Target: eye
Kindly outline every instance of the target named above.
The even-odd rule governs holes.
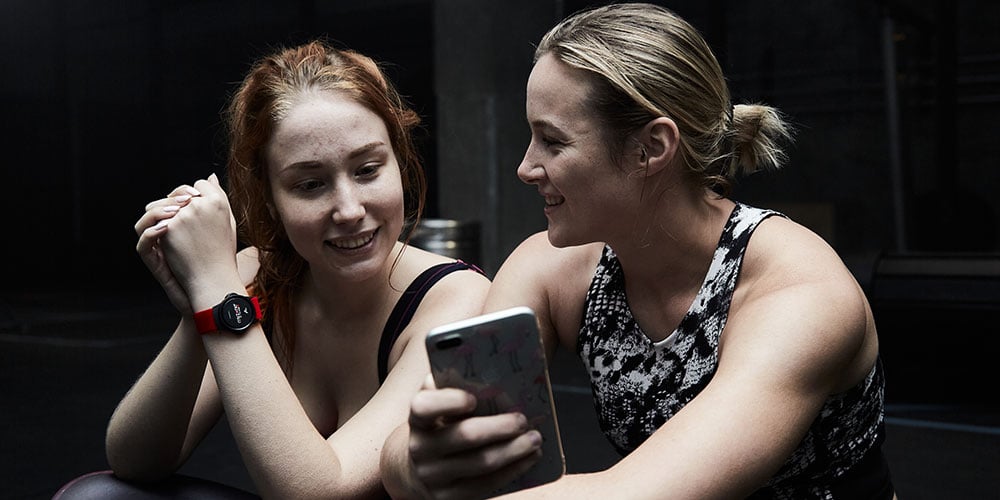
[[[546,148],[553,149],[558,149],[565,145],[564,142],[553,138],[549,136],[541,136],[540,140]]]
[[[379,163],[365,163],[356,170],[355,175],[359,177],[365,178],[369,178],[373,177],[377,174],[379,169],[382,165]]]
[[[295,184],[293,187],[294,190],[304,193],[311,193],[316,191],[323,187],[323,183],[319,180],[315,179],[306,179]]]

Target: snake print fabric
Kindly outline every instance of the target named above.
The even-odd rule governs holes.
[[[632,451],[698,394],[709,383],[717,367],[719,339],[725,325],[745,250],[753,231],[762,220],[778,213],[737,203],[724,229],[708,272],[692,305],[674,332],[662,341],[655,343],[639,328],[628,307],[622,270],[613,249],[606,245],[587,294],[583,324],[578,339],[577,350],[588,369],[601,428],[613,446],[624,456]],[[867,451],[877,445],[883,416],[883,377],[880,363],[876,363],[868,377],[852,389],[828,399],[800,445],[779,471],[760,492],[771,498],[833,498],[826,486],[860,460]]]

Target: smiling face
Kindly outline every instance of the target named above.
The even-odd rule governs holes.
[[[331,272],[352,282],[375,276],[387,268],[390,255],[403,226],[403,191],[399,167],[384,122],[372,111],[341,93],[340,92],[305,92],[277,125],[266,149],[267,169],[274,211],[295,250],[308,262],[312,271]]]
[[[569,246],[598,241],[610,241],[629,230],[637,212],[642,176],[627,174],[612,161],[602,128],[587,106],[590,85],[584,72],[570,67],[549,54],[541,57],[531,72],[527,86],[526,112],[531,132],[531,141],[517,172],[523,182],[536,185],[544,199],[550,242],[557,247]]]

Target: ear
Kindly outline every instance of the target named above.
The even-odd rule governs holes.
[[[278,219],[277,213],[275,208],[273,204],[270,202],[266,202],[266,206],[270,215],[272,219],[273,220],[277,221]]]
[[[666,117],[658,117],[651,120],[636,133],[635,138],[638,143],[637,157],[645,176],[651,176],[661,171],[671,164],[678,149],[679,137],[679,132],[675,122],[671,119]]]

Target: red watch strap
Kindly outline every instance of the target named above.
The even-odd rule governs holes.
[[[203,310],[195,313],[194,318],[197,331],[201,334],[211,333],[219,330],[214,317],[214,307],[209,309]],[[253,305],[255,318],[258,322],[263,318],[258,298],[254,296],[249,298]]]
[[[260,306],[258,298],[255,295],[249,298],[253,304],[255,317],[257,321],[262,321],[262,310]]]
[[[214,332],[218,330],[214,317],[214,310],[211,308],[195,313],[194,317],[196,328],[199,334],[204,334]],[[257,301],[255,297],[253,301]]]

